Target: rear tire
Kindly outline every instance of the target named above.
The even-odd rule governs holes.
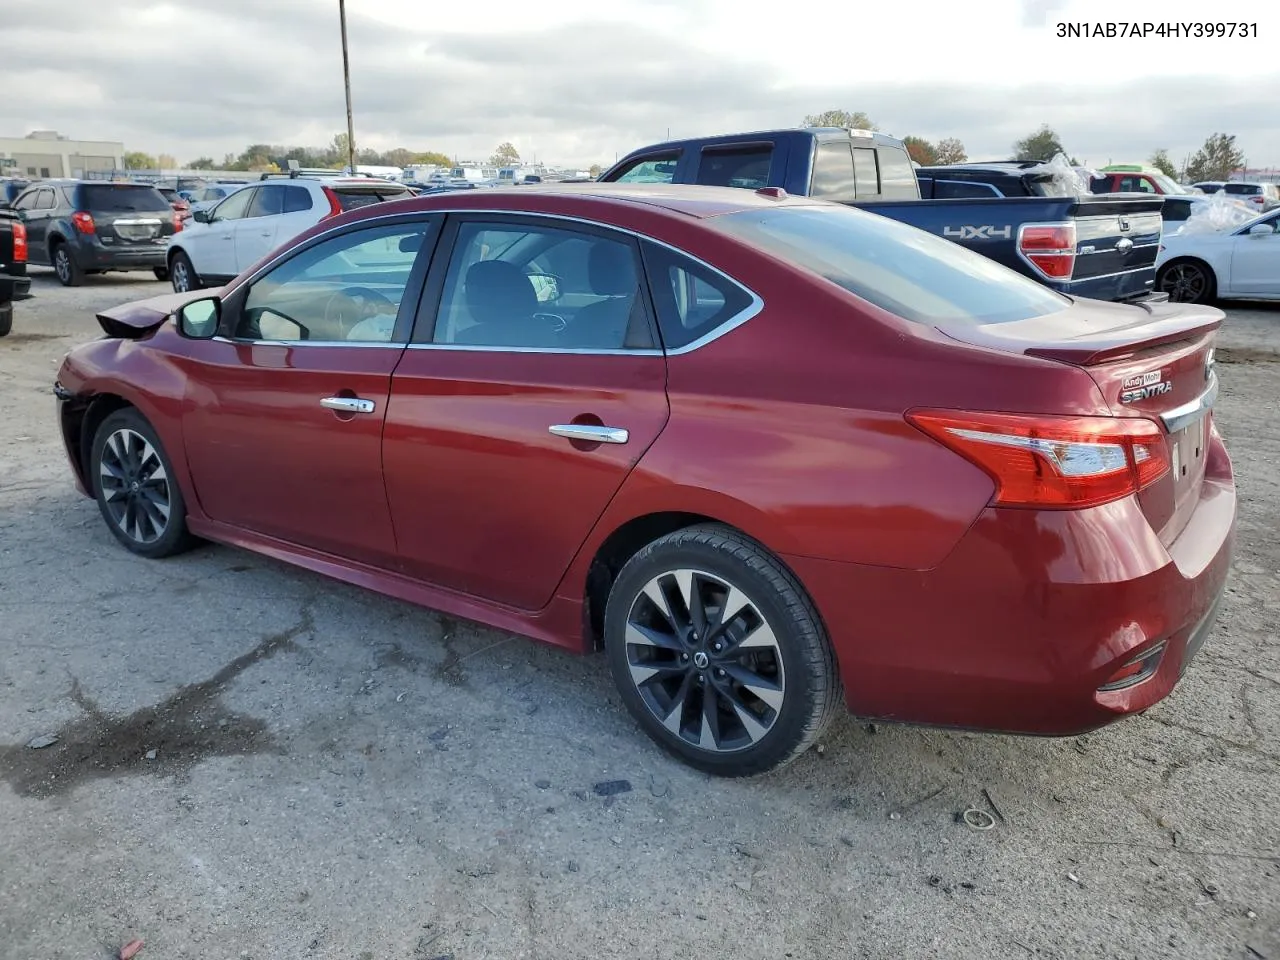
[[[59,280],[64,286],[78,286],[83,282],[84,272],[66,243],[60,242],[54,246],[52,253],[52,263]]]
[[[760,545],[730,528],[708,523],[680,530],[649,543],[624,565],[612,587],[605,611],[605,650],[614,679],[630,713],[656,742],[691,766],[721,777],[753,776],[785,766],[808,749],[825,730],[843,701],[834,655],[817,611],[796,578]]]
[[[11,301],[0,305],[0,337],[6,336],[11,332],[14,313],[14,305]]]
[[[185,502],[176,480],[171,463],[150,423],[135,408],[125,408],[108,415],[96,431],[90,452],[88,476],[92,491],[109,529],[120,543],[137,555],[156,559],[171,556],[189,549],[195,542],[186,525]]]
[[[178,293],[185,293],[201,289],[203,285],[192,264],[187,254],[180,250],[174,254],[169,263],[168,274],[174,291]]]
[[[1210,267],[1201,261],[1187,258],[1170,261],[1161,267],[1156,279],[1156,290],[1169,294],[1170,301],[1175,302],[1201,304],[1212,301],[1216,293],[1216,279]]]
[[[169,271],[167,267],[154,267],[153,271],[155,278],[159,281],[165,281],[169,279]]]

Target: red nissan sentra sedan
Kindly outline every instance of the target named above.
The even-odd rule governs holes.
[[[862,717],[1049,735],[1075,734],[1149,707],[1169,693],[1211,628],[1232,552],[1236,504],[1231,464],[1211,415],[1217,388],[1211,343],[1224,315],[1214,308],[1072,301],[960,246],[872,214],[764,190],[589,185],[434,195],[353,211],[317,225],[218,291],[155,298],[100,314],[106,337],[71,351],[55,385],[66,446],[81,491],[95,498],[113,535],[137,555],[167,557],[200,537],[247,548],[389,595],[582,652],[602,646],[627,706],[652,738],[696,767],[722,775],[756,774],[788,762],[815,741],[841,702]]]

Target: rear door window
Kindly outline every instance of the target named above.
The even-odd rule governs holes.
[[[919,192],[913,168],[906,151],[891,147],[880,147],[877,151],[879,165],[880,193],[881,197],[886,200],[919,199]]]
[[[55,206],[55,202],[53,190],[45,188],[38,191],[35,198],[34,209],[38,210],[53,209]]]
[[[813,197],[835,202],[850,202],[856,199],[852,149],[849,143],[842,141],[819,142],[815,155],[813,175],[810,193]]]
[[[696,182],[703,185],[758,189],[769,185],[769,176],[773,150],[771,144],[727,148],[707,147],[701,152]]]
[[[283,214],[284,210],[285,187],[278,185],[268,185],[257,188],[254,197],[249,205],[246,217],[253,218]]]
[[[724,276],[673,250],[646,241],[643,245],[643,253],[664,346],[669,351],[687,347],[746,314],[755,302],[751,294]]]
[[[81,196],[80,206],[89,211],[101,213],[123,213],[169,211],[170,206],[161,193],[154,187],[142,185],[120,184],[88,184],[80,186]]]
[[[679,152],[670,152],[635,159],[622,168],[621,172],[610,178],[611,182],[652,184],[673,183],[679,158]]]
[[[855,191],[858,199],[866,199],[877,197],[880,191],[880,179],[875,150],[870,148],[855,148],[853,152],[855,183]]]

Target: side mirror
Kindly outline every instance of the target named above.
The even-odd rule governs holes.
[[[1276,231],[1275,224],[1270,222],[1254,224],[1248,231],[1249,235],[1273,235]]]
[[[221,300],[217,296],[191,301],[178,310],[178,325],[183,337],[200,340],[210,339],[218,332],[221,316]]]
[[[540,273],[529,274],[529,279],[534,288],[539,303],[553,303],[560,298],[558,279],[552,275]]]
[[[196,222],[205,223],[210,223],[210,211],[207,209],[200,209],[193,212],[192,217]]]

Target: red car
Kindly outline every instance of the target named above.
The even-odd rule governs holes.
[[[726,776],[759,773],[791,760],[816,740],[842,701],[859,716],[1037,734],[1073,735],[1151,706],[1170,692],[1211,627],[1231,557],[1237,504],[1230,460],[1211,416],[1217,389],[1211,345],[1224,314],[1214,308],[1073,301],[959,246],[888,219],[771,190],[591,184],[438,194],[350,211],[302,234],[219,291],[160,297],[100,314],[107,337],[73,349],[58,374],[59,413],[72,468],[119,541],[140,556],[170,556],[199,537],[247,548],[383,593],[585,653],[602,646],[628,709],[658,742],[698,768]]]

